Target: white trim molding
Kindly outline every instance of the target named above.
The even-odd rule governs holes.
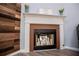
[[[70,47],[66,46],[64,46],[64,49],[68,49],[76,51],[79,51],[79,48]]]
[[[22,53],[28,53],[28,51],[27,51],[23,49],[24,50],[19,50],[7,55],[8,56],[13,56],[21,52]]]
[[[18,51],[16,51],[12,53],[7,55],[8,56],[12,56],[20,52],[20,50]]]

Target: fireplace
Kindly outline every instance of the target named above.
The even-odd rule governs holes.
[[[56,25],[52,24],[54,25],[48,24],[30,24],[30,51],[37,50],[51,49],[59,49],[60,48],[59,37],[59,25]]]
[[[55,15],[40,14],[34,13],[26,13],[28,14],[23,13],[22,20],[23,18],[21,25],[22,23],[21,30],[21,50],[25,52],[29,52],[37,50],[35,49],[35,45],[37,48],[37,44],[36,46],[34,42],[35,40],[35,31],[38,30],[42,29],[40,30],[45,29],[50,29],[51,31],[51,29],[54,30],[55,30],[56,34],[56,39],[54,36],[54,38],[56,42],[52,41],[54,42],[56,46],[55,47],[57,48],[50,48],[53,49],[64,49],[64,20],[65,16]],[[41,34],[40,36],[45,36],[43,37],[47,36],[48,37],[52,35],[50,34],[51,35],[47,35],[45,32],[45,34]],[[47,46],[49,46],[45,44],[47,43],[45,43],[44,47],[45,45]],[[52,32],[53,36],[54,34]],[[45,48],[49,49],[47,47]],[[38,34],[36,34],[37,35],[38,37]]]
[[[49,49],[56,48],[56,30],[54,29],[34,29],[34,50]]]

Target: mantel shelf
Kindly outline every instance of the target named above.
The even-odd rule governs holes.
[[[22,14],[26,16],[27,15],[31,15],[42,16],[47,16],[58,17],[66,17],[63,15],[56,15],[50,14],[46,14],[34,13],[24,13]]]

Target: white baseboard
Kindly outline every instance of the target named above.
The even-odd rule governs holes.
[[[22,50],[19,51],[21,52],[26,53],[30,52],[24,49]]]
[[[23,49],[24,50],[19,50],[7,55],[8,56],[12,56],[18,53],[23,52],[21,53],[26,53],[30,51],[27,51]]]
[[[64,46],[64,49],[68,49],[76,51],[79,51],[79,48],[75,48],[66,46]]]
[[[20,52],[20,50],[18,51],[16,51],[12,53],[7,55],[8,56],[12,56]]]

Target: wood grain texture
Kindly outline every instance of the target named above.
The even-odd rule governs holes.
[[[15,56],[79,56],[79,52],[77,51],[70,50],[66,49],[62,50],[56,49],[58,50],[51,50],[43,51],[45,50],[39,51],[35,51],[27,53],[23,53],[21,52],[14,55]]]
[[[1,17],[5,17],[11,19],[15,19],[13,20],[17,19],[15,20],[20,20],[21,14],[19,11],[20,11],[21,7],[17,7],[19,6],[16,4],[10,4],[4,3],[6,4],[0,4],[0,15]],[[19,3],[19,5],[20,5],[20,4]],[[18,9],[19,9],[19,10],[18,11]]]
[[[20,21],[16,21],[12,20],[6,18],[0,17],[0,32],[19,32],[20,28],[19,29],[20,25]],[[16,27],[16,28],[15,29],[15,27]],[[18,30],[17,31],[17,29],[18,29]]]
[[[20,49],[20,46],[19,45],[20,45],[20,42],[19,39],[20,39],[20,17],[21,15],[20,15],[21,13],[20,13],[20,8],[22,8],[20,7],[20,4],[13,3],[14,4],[10,3],[9,5],[8,3],[2,3],[2,4],[0,4],[0,49],[3,49],[3,52],[2,53],[0,53],[0,55],[6,55],[6,54],[10,53],[18,49]],[[15,42],[18,41],[19,43]],[[1,52],[2,50],[0,50]],[[12,47],[14,47],[12,48]],[[18,46],[17,45],[18,45]],[[16,47],[15,46],[16,46]],[[8,49],[7,48],[8,48]],[[7,49],[7,50],[6,49]],[[5,51],[6,50],[6,51]]]
[[[1,10],[14,14],[20,14],[20,13],[8,7],[1,5],[0,6],[0,10]]]
[[[20,39],[20,34],[18,33],[0,33],[0,39],[1,43],[3,41],[11,40]]]
[[[20,43],[21,42],[18,41],[14,42],[14,48],[10,49],[7,50],[0,53],[0,56],[4,56],[14,52],[20,49]]]
[[[0,49],[6,49],[6,48],[14,46],[14,40],[6,40],[8,41],[4,40],[6,41],[0,41]]]
[[[21,4],[19,3],[4,3],[0,4],[1,5],[2,5],[6,7],[14,10],[18,12],[21,12]]]

